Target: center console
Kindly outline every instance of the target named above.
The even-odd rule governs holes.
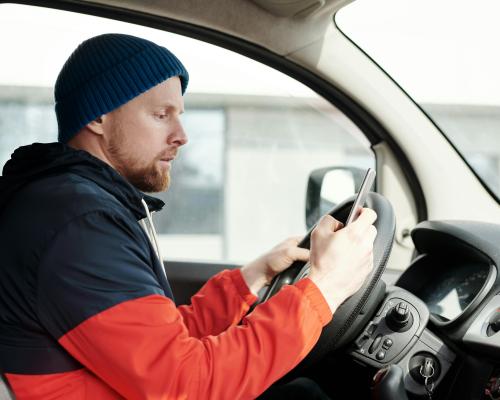
[[[402,377],[406,391],[418,395],[426,395],[425,377],[429,375],[428,384],[432,383],[433,387],[437,387],[450,367],[455,357],[454,353],[438,338],[425,328],[430,317],[427,306],[418,298],[406,290],[396,287],[392,287],[387,291],[387,295],[374,316],[354,342],[350,352],[354,358],[367,365],[380,369],[393,365],[398,365],[402,371]]]

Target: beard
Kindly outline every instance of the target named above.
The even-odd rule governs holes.
[[[170,174],[169,169],[164,169],[160,167],[159,162],[162,157],[161,153],[153,158],[151,162],[147,163],[142,162],[133,154],[127,154],[126,147],[123,138],[119,131],[115,131],[110,138],[108,149],[108,153],[112,158],[112,162],[114,167],[128,182],[141,191],[150,193],[161,192],[168,189],[170,182]]]

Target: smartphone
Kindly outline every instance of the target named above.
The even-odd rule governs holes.
[[[357,219],[360,214],[363,207],[365,203],[367,195],[371,188],[375,179],[376,174],[375,169],[369,168],[365,175],[348,217],[345,223],[345,227],[346,226]]]

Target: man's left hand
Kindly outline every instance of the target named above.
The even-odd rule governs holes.
[[[242,267],[241,271],[244,279],[251,291],[256,295],[264,286],[269,284],[276,275],[290,266],[293,262],[298,260],[307,262],[309,259],[309,250],[297,247],[302,237],[291,237],[274,247],[269,251],[250,263]]]

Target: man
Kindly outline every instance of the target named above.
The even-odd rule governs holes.
[[[329,216],[323,218],[313,233],[311,251],[297,248],[295,240],[288,240],[240,269],[220,273],[208,281],[188,306],[175,307],[163,264],[150,213],[160,209],[164,203],[143,193],[167,190],[171,163],[188,139],[178,118],[184,110],[183,98],[189,75],[179,60],[166,49],[148,41],[128,35],[106,34],[87,40],[76,49],[62,68],[54,88],[59,131],[58,143],[35,144],[17,149],[5,166],[0,181],[0,236],[2,264],[0,268],[0,365],[17,398],[106,399],[253,399],[302,360],[315,344],[324,325],[330,321],[337,307],[359,288],[372,267],[375,212],[365,209],[357,221],[345,228]],[[311,260],[311,276],[288,287],[244,317],[257,298],[255,294],[277,274],[296,260]]]

